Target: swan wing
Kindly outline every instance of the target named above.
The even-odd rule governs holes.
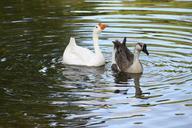
[[[95,56],[95,55],[92,51],[86,48],[84,48],[80,46],[75,46],[77,47],[74,47],[72,51],[73,55],[77,57],[83,62],[88,63],[90,59],[93,59],[91,58]]]
[[[81,47],[76,44],[75,38],[72,38],[71,36],[70,41],[64,52],[63,57],[63,63],[73,65],[86,65],[84,64],[89,63],[89,61],[94,55],[94,53],[88,49]]]

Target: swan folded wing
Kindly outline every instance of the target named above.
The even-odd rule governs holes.
[[[76,45],[75,38],[71,37],[70,40],[69,44],[67,46],[64,51],[63,56],[63,63],[68,64],[72,63],[76,58],[75,59],[72,52],[74,47],[76,47]]]
[[[70,61],[69,59],[68,64],[77,65],[86,65],[88,62],[90,57],[88,56],[81,55],[85,52],[81,50],[77,50],[79,51],[71,51],[69,55],[68,54],[68,58],[70,58]]]
[[[81,62],[82,65],[88,65],[90,61],[94,56],[94,53],[88,49],[78,46],[77,46],[73,48],[72,51],[72,56],[77,59],[75,60]]]
[[[69,45],[67,46],[63,56],[63,61],[65,64],[76,65],[89,65],[89,64],[91,60],[94,56],[94,53],[88,49],[81,47],[77,45],[76,46],[75,40],[76,39],[72,38],[71,37]]]

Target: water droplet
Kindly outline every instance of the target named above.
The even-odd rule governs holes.
[[[2,58],[1,61],[1,62],[5,62],[7,59],[6,58]]]

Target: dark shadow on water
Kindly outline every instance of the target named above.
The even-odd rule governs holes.
[[[133,80],[135,87],[134,85],[135,91],[135,97],[137,98],[141,98],[142,94],[143,94],[140,86],[140,79],[142,75],[143,74],[133,74],[121,72],[118,73],[114,74],[115,78],[115,83],[122,85],[124,85],[129,87],[125,90],[120,90],[118,89],[113,92],[118,93],[128,94],[127,93],[127,92],[130,87],[128,85],[130,84],[128,83],[132,80]]]

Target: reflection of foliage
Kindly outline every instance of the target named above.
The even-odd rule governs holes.
[[[0,50],[1,58],[7,61],[1,63],[2,68],[0,70],[3,81],[9,80],[12,76],[17,79],[24,77],[42,76],[43,77],[39,70],[45,67],[48,69],[47,74],[54,74],[55,71],[53,70],[54,64],[58,62],[59,59],[62,55],[64,48],[67,44],[73,28],[69,26],[63,26],[63,24],[68,24],[71,20],[73,15],[80,15],[71,12],[74,10],[90,10],[94,4],[90,5],[89,3],[85,3],[80,0],[63,1],[57,0],[35,0],[27,1],[23,0],[11,1],[2,0],[1,2],[0,14],[3,25],[1,27],[0,35],[2,38],[0,46],[1,46]]]
[[[63,27],[63,24],[69,23],[69,21],[73,19],[71,10],[77,9],[82,9],[82,2],[78,0],[65,1],[57,0],[18,0],[14,1],[0,0],[0,15],[2,24],[0,30],[1,41],[0,46],[0,86],[0,93],[1,101],[0,114],[2,118],[0,122],[5,122],[5,124],[1,124],[1,126],[10,127],[15,126],[22,127],[37,126],[37,124],[45,123],[45,127],[48,127],[50,122],[45,117],[53,114],[54,113],[56,117],[54,119],[59,121],[61,117],[65,117],[65,114],[70,114],[71,107],[73,107],[73,112],[77,112],[82,108],[75,105],[70,105],[71,99],[78,100],[78,97],[70,96],[63,94],[62,100],[69,104],[64,105],[63,109],[59,109],[57,105],[50,105],[51,101],[60,100],[57,92],[61,91],[66,92],[70,90],[63,87],[56,87],[53,85],[60,83],[59,78],[61,76],[60,72],[57,68],[60,59],[65,46],[68,42],[70,36],[72,32],[72,27]],[[56,111],[63,110],[68,111],[66,112],[60,113]],[[16,122],[11,124],[6,122],[12,122],[12,120],[16,120]],[[39,117],[42,121],[38,121]],[[10,115],[8,117],[6,113]],[[82,124],[85,121],[81,121]]]

